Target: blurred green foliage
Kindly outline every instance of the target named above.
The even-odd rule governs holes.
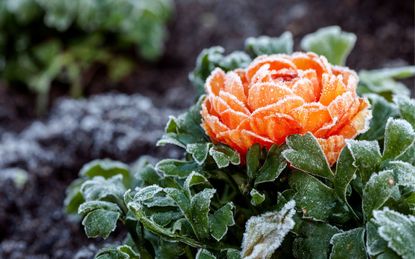
[[[82,95],[82,74],[96,63],[104,64],[107,68],[110,79],[118,80],[130,72],[133,65],[131,54],[123,55],[135,48],[141,57],[150,61],[154,61],[162,54],[164,41],[166,34],[166,23],[172,11],[172,4],[170,0],[73,0],[69,1],[61,0],[1,0],[0,5],[0,78],[12,85],[16,83],[22,83],[38,94],[38,108],[44,108],[47,103],[48,94],[52,80],[56,80],[71,85],[71,95],[75,97]]]

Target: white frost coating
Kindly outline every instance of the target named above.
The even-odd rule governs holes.
[[[251,217],[247,222],[245,232],[243,237],[241,257],[247,259],[270,258],[276,249],[280,246],[288,232],[294,227],[295,223],[292,218],[295,213],[295,203],[292,199],[279,211],[268,212],[259,216]]]
[[[373,212],[374,218],[374,222],[379,226],[378,231],[379,235],[386,241],[388,242],[388,247],[394,250],[397,254],[401,256],[405,259],[410,259],[414,258],[415,244],[415,217],[411,215],[404,215],[386,207],[382,210],[375,211]]]
[[[0,170],[12,167],[20,167],[30,172],[47,173],[54,168],[61,167],[72,167],[78,163],[97,158],[109,156],[125,160],[127,155],[134,155],[133,150],[138,150],[144,146],[148,146],[154,144],[162,134],[169,114],[177,114],[177,111],[156,108],[149,98],[137,94],[129,96],[122,94],[105,94],[94,96],[86,100],[62,99],[52,110],[49,117],[46,121],[36,121],[20,133],[4,133],[0,135]]]

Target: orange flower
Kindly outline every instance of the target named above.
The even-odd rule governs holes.
[[[345,145],[345,139],[350,139],[366,130],[370,114],[368,102],[357,96],[356,91],[358,78],[355,72],[344,67],[334,66],[328,63],[325,57],[310,53],[295,53],[291,55],[279,55],[261,56],[253,61],[247,69],[239,69],[226,73],[219,68],[215,69],[206,81],[205,86],[207,96],[202,105],[202,125],[206,132],[214,142],[220,142],[228,145],[244,155],[254,143],[258,143],[267,148],[274,144],[281,144],[285,142],[287,136],[294,134],[302,134],[310,132],[317,138],[330,164],[335,163],[341,150]]]

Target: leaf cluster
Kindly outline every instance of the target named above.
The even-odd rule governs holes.
[[[5,0],[0,2],[0,76],[10,84],[23,84],[38,94],[39,109],[45,106],[50,86],[54,79],[71,87],[71,95],[78,98],[82,93],[82,87],[86,82],[82,82],[82,75],[87,72],[91,73],[92,65],[99,63],[105,66],[111,79],[118,80],[130,72],[133,66],[133,61],[124,53],[135,48],[141,57],[147,60],[154,60],[162,54],[166,22],[171,13],[172,5],[169,0],[145,0],[136,2],[129,0],[77,0],[65,1],[33,0]]]

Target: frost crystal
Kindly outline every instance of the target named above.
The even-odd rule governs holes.
[[[102,157],[110,157],[125,160],[134,159],[143,149],[148,153],[148,147],[153,145],[161,135],[169,114],[177,114],[172,110],[156,108],[149,98],[139,95],[105,94],[94,96],[85,100],[62,99],[52,110],[49,118],[45,121],[36,121],[20,133],[3,133],[0,137],[0,171],[5,168],[16,167],[23,168],[31,172],[37,172],[48,173],[55,168],[67,167],[75,167],[89,160]]]
[[[270,258],[276,249],[280,246],[288,232],[294,227],[295,223],[292,218],[295,213],[294,206],[295,208],[295,203],[292,199],[279,211],[268,212],[259,216],[251,217],[247,222],[242,244],[242,252],[241,254],[242,258],[248,258],[252,259],[257,258]]]

